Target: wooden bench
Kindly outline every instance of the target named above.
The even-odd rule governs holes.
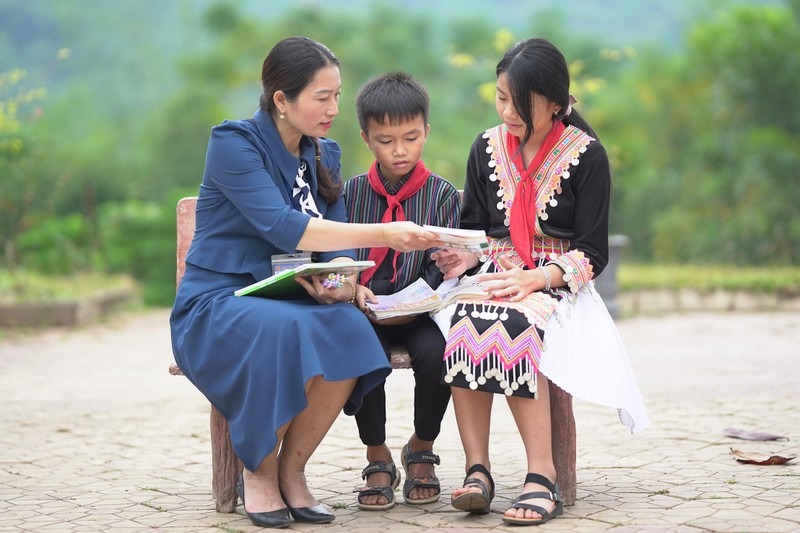
[[[576,495],[576,432],[572,404],[572,396],[550,382],[550,387],[553,454],[560,488],[565,505],[573,505]],[[235,488],[239,473],[242,467],[231,446],[228,424],[224,417],[212,406],[210,416],[210,436],[212,452],[212,495],[215,500],[217,512],[231,513],[235,511],[238,498]],[[195,231],[195,219],[196,197],[181,198],[177,205],[177,252],[176,287],[179,283],[185,271],[185,259]],[[391,365],[393,369],[402,369],[411,368],[409,356],[403,348],[393,348],[391,356]],[[168,368],[171,375],[182,375],[180,368],[174,363]]]

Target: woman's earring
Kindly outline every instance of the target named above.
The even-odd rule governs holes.
[[[279,116],[280,119],[285,119],[285,116],[283,112],[281,112]]]

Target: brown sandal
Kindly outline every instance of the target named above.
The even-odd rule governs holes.
[[[368,476],[375,473],[384,472],[389,474],[391,479],[391,486],[369,486],[354,489],[358,494],[357,500],[359,509],[370,511],[379,511],[391,509],[396,505],[396,500],[394,492],[400,482],[400,475],[393,462],[375,461],[370,463],[362,470],[362,479],[366,480]],[[387,504],[363,504],[362,497],[375,495],[382,496],[387,499]]]
[[[476,485],[481,489],[481,493],[469,492],[460,495],[452,499],[451,504],[454,508],[471,513],[480,514],[488,514],[491,510],[491,503],[495,495],[494,482],[489,470],[483,464],[475,464],[469,468],[464,479],[463,486],[472,485]],[[476,472],[484,474],[488,479],[491,484],[491,489],[480,479],[468,476]]]
[[[540,525],[563,513],[563,501],[561,498],[557,483],[555,484],[545,477],[541,475],[533,473],[528,473],[525,479],[525,483],[535,483],[544,486],[549,492],[540,491],[524,493],[513,500],[509,508],[530,510],[539,514],[541,518],[529,519],[503,516],[502,520],[506,523],[516,525]],[[523,502],[535,499],[549,499],[557,505],[549,512],[540,506]]]
[[[422,463],[434,465],[440,465],[440,457],[431,451],[424,451],[412,452],[408,444],[405,444],[401,451],[401,463],[406,474],[406,481],[404,482],[403,491],[405,502],[412,505],[420,505],[437,502],[441,491],[440,483],[438,479],[435,475],[411,478],[409,472],[409,464]],[[434,488],[435,494],[426,498],[412,499],[408,496],[414,488]]]

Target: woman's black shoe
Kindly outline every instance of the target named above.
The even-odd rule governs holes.
[[[311,507],[296,508],[288,507],[289,512],[296,522],[301,523],[323,524],[331,522],[335,519],[335,515],[330,512],[326,506],[322,504],[318,504],[318,505]]]
[[[253,513],[248,512],[245,505],[244,489],[243,478],[240,476],[236,489],[246,515],[254,525],[261,527],[274,528],[281,528],[288,527],[290,523],[289,508],[287,507],[273,511]]]
[[[327,507],[321,503],[312,507],[294,508],[288,505],[288,501],[282,492],[281,494],[282,497],[287,504],[289,512],[294,520],[299,523],[323,524],[332,522],[335,518],[335,515],[331,513]]]

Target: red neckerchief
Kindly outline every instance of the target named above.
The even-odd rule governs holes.
[[[398,192],[394,195],[389,194],[386,190],[378,172],[378,164],[376,160],[367,173],[369,184],[376,193],[386,198],[388,205],[381,222],[386,223],[394,221],[405,221],[405,215],[401,202],[417,193],[426,182],[430,174],[423,161],[419,160],[411,175]],[[387,255],[389,251],[389,247],[372,247],[367,260],[373,260],[376,264],[360,274],[360,284],[366,285]],[[393,275],[390,281],[394,282],[397,274],[396,264],[397,260],[397,253],[393,260]],[[394,216],[396,211],[396,219]]]
[[[506,141],[509,153],[514,154],[512,161],[520,175],[520,180],[517,185],[510,216],[510,236],[515,249],[528,267],[535,268],[536,264],[532,256],[532,245],[537,214],[536,200],[537,188],[533,178],[538,172],[539,168],[559,141],[565,129],[564,123],[556,119],[548,134],[545,138],[527,169],[524,166],[518,138],[506,132]]]

